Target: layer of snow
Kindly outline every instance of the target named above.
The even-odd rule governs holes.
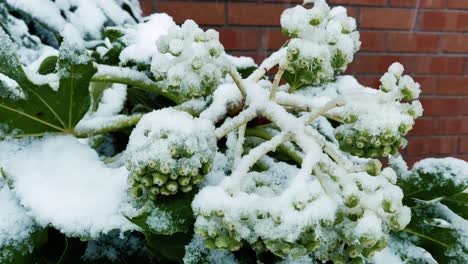
[[[51,225],[70,236],[96,237],[113,229],[130,230],[135,228],[120,212],[124,207],[128,207],[127,200],[127,172],[125,168],[112,169],[105,166],[100,160],[96,152],[85,145],[80,144],[75,138],[68,136],[50,136],[26,146],[17,152],[11,154],[3,162],[5,171],[14,183],[15,192],[22,205],[26,207],[37,222],[43,226]]]

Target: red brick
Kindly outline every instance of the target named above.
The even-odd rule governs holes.
[[[374,73],[378,74],[382,74],[387,71],[388,67],[394,62],[399,61],[403,63],[406,66],[402,61],[405,57],[394,55],[366,55],[358,54],[352,64],[352,73],[359,73],[370,74]]]
[[[387,50],[397,52],[437,52],[440,47],[440,36],[435,34],[406,33],[398,33],[394,32],[387,34],[387,40],[388,46]]]
[[[457,152],[458,141],[458,137],[449,137],[445,136],[443,137],[419,137],[409,138],[409,142],[407,150],[407,153],[409,156],[414,155],[422,155],[445,154],[449,154]]]
[[[414,27],[416,15],[416,11],[410,9],[388,8],[361,8],[360,15],[360,28],[386,29],[411,29]]]
[[[189,2],[171,1],[169,2],[157,2],[156,7],[157,12],[164,12],[174,17],[175,21],[179,24],[184,22],[187,19],[191,19],[195,20],[198,24],[213,25],[224,25],[224,13],[225,3],[214,3]]]
[[[463,153],[468,153],[468,136],[464,136],[460,137],[460,152]]]
[[[228,10],[228,23],[234,25],[251,25],[272,26],[276,26],[280,24],[280,17],[282,13],[287,7],[283,5],[263,4],[235,3],[229,3]]]
[[[437,83],[437,79],[435,77],[423,76],[412,76],[416,82],[418,82],[421,86],[422,94],[425,95],[430,94],[434,94],[436,90]]]
[[[468,9],[468,1],[464,0],[447,0],[447,7],[449,8],[464,9]]]
[[[386,40],[386,33],[382,32],[373,32],[375,31],[369,32],[361,31],[360,34],[360,39],[362,43],[361,48],[362,51],[383,51],[385,50]]]
[[[439,134],[468,134],[468,117],[446,117],[444,118],[438,118],[434,120],[434,133]]]
[[[272,50],[277,50],[286,42],[288,38],[282,34],[280,30],[273,29],[269,29],[264,32],[263,37],[263,42],[265,46],[265,49]]]
[[[422,11],[421,16],[421,29],[424,30],[449,31],[463,31],[468,30],[468,12],[454,11]]]
[[[462,74],[464,70],[464,59],[460,57],[454,57],[432,56],[420,56],[416,57],[408,56],[412,63],[413,64],[407,64],[412,67],[406,67],[408,72],[412,73],[425,74]]]
[[[468,98],[466,97],[459,97],[455,98],[421,98],[421,102],[424,108],[424,116],[445,116],[464,115],[468,115],[468,106],[467,108]]]
[[[262,33],[260,30],[250,29],[219,29],[221,42],[227,50],[257,50],[259,47]]]
[[[442,8],[446,5],[445,4],[444,0],[390,0],[390,4],[391,6],[400,7],[411,7],[430,8]],[[460,0],[455,0],[458,1]]]
[[[442,49],[445,53],[446,52],[464,53],[468,52],[468,35],[456,34],[451,34],[447,35],[442,35],[443,40]]]
[[[365,74],[374,73],[383,74],[393,62],[400,61],[405,67],[405,72],[409,74],[462,74],[464,70],[464,59],[460,57],[427,56],[411,56],[371,54],[365,54],[367,55],[359,54],[352,64],[352,69],[354,73],[367,73]]]
[[[388,0],[328,0],[330,1],[326,1],[330,4],[340,4],[359,5],[365,5],[378,6],[382,6],[387,5]]]
[[[461,159],[468,162],[468,155],[457,155],[457,158],[460,159]]]
[[[433,119],[431,118],[419,118],[418,120],[417,118],[415,125],[411,131],[410,131],[409,135],[429,135],[433,134]]]
[[[140,5],[144,16],[150,15],[153,11],[153,7],[152,2],[151,0],[140,0]]]
[[[358,76],[356,77],[359,82],[360,83],[365,86],[368,87],[374,88],[378,88],[380,85],[380,76],[372,76],[374,77],[366,76]]]
[[[382,6],[387,5],[388,0],[328,0],[327,3],[331,5],[359,5],[378,6]],[[264,2],[289,3],[303,3],[303,0],[264,0]]]
[[[468,95],[468,76],[455,76],[451,77],[441,77],[437,78],[437,81],[435,93],[439,95]]]

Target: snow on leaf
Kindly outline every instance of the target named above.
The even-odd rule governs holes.
[[[112,169],[105,166],[100,160],[96,152],[87,146],[79,143],[77,139],[69,136],[49,136],[25,146],[15,153],[0,155],[4,157],[1,162],[6,174],[12,180],[15,192],[22,205],[26,207],[39,225],[46,226],[51,225],[68,236],[94,237],[115,229],[126,230],[132,230],[137,228],[121,215],[121,211],[133,210],[127,203],[126,190],[128,186],[126,182],[128,172],[123,168]],[[0,150],[8,151],[8,148],[1,146]]]
[[[37,134],[48,132],[70,132],[87,111],[90,103],[88,88],[90,80],[96,70],[89,57],[82,41],[73,31],[72,27],[67,27],[64,33],[64,40],[60,52],[58,66],[60,70],[60,83],[58,91],[54,91],[51,87],[46,85],[40,86],[34,84],[29,80],[17,58],[11,40],[2,29],[0,33],[0,72],[17,82],[26,96],[26,100],[15,100],[5,97],[0,97],[0,123],[6,124],[10,130],[19,129],[26,135]]]

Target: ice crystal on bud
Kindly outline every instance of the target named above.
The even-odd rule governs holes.
[[[127,167],[131,174],[129,181],[132,186],[129,193],[136,198],[147,198],[153,200],[160,195],[166,196],[175,194],[179,192],[188,192],[203,181],[204,177],[211,169],[217,147],[213,126],[209,121],[194,118],[187,113],[168,108],[146,114],[132,132],[125,154],[127,161]]]

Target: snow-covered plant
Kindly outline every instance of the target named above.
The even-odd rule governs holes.
[[[305,1],[304,5],[286,9],[281,17],[282,32],[291,39],[257,66],[251,58],[229,56],[225,51],[215,30],[202,30],[192,19],[178,26],[168,14],[155,14],[141,19],[138,3],[128,0],[46,0],[36,1],[0,0],[0,233],[0,263],[9,263],[321,263],[468,263],[467,193],[468,163],[454,158],[425,159],[408,168],[399,153],[407,144],[405,137],[423,111],[419,98],[421,86],[405,73],[400,63],[390,64],[377,90],[365,87],[352,76],[342,75],[361,46],[356,24],[343,7],[331,7],[323,0]],[[278,70],[270,81],[267,73],[276,66]]]

